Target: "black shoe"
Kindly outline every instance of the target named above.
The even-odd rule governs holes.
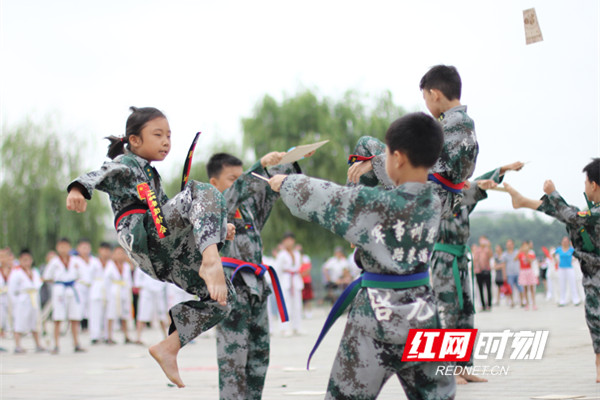
[[[82,353],[86,352],[86,350],[79,346],[77,346],[74,348],[74,352],[77,353]]]
[[[92,340],[91,341],[91,345],[96,345],[100,342],[99,341],[98,339],[94,339]]]

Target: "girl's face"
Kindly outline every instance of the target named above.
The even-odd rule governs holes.
[[[147,122],[143,128],[140,136],[130,135],[129,140],[132,151],[139,156],[149,161],[160,161],[164,160],[170,151],[171,143],[171,132],[168,122],[166,118],[159,117]]]

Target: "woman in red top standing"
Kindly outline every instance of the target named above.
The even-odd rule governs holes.
[[[519,260],[520,264],[520,269],[518,281],[519,285],[523,286],[524,288],[525,310],[529,309],[529,292],[531,295],[531,302],[533,310],[537,310],[535,299],[535,289],[538,283],[538,280],[532,267],[532,263],[535,258],[535,253],[530,250],[532,250],[527,242],[523,242],[519,251],[515,259]]]

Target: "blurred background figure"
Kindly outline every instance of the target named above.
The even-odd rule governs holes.
[[[323,279],[325,290],[324,300],[335,304],[335,302],[343,290],[342,276],[344,275],[344,270],[350,271],[350,265],[342,247],[339,246],[335,247],[333,256],[327,260],[323,267]]]
[[[573,266],[573,257],[574,249],[571,245],[569,238],[566,236],[562,238],[561,244],[562,245],[555,250],[555,254],[558,260],[559,300],[558,304],[561,308],[567,304],[567,288],[569,290],[573,305],[578,306],[581,302],[577,288],[575,273]]]
[[[107,344],[117,344],[113,339],[113,329],[115,321],[120,321],[121,328],[123,333],[126,344],[133,343],[129,338],[128,333],[128,323],[131,319],[132,315],[132,278],[131,265],[127,262],[128,258],[125,251],[122,247],[118,246],[114,250],[112,259],[113,263],[107,265],[105,272],[105,278],[107,282],[107,307],[106,311],[107,325]]]
[[[296,250],[301,254],[301,259],[300,274],[303,280],[302,299],[303,304],[304,316],[307,320],[308,319],[312,318],[312,303],[314,298],[314,294],[312,284],[311,269],[312,271],[312,263],[310,257],[306,254],[303,253],[302,245],[296,244]]]
[[[299,335],[303,333],[301,329],[302,325],[302,300],[303,280],[300,274],[301,258],[300,254],[295,248],[295,237],[293,233],[289,232],[283,236],[282,243],[283,250],[278,253],[275,264],[280,277],[280,281],[288,312],[289,318],[289,322],[283,325],[287,325],[284,331],[284,336],[290,336],[293,334]]]

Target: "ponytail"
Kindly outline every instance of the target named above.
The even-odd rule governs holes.
[[[131,113],[127,119],[125,136],[121,137],[113,136],[113,135],[106,137],[110,142],[108,149],[107,156],[112,159],[120,155],[125,153],[125,145],[129,143],[129,137],[133,135],[141,137],[141,132],[147,122],[157,118],[166,118],[164,114],[158,109],[151,107],[135,108],[137,107],[130,107]]]
[[[108,148],[107,156],[112,159],[120,155],[125,153],[125,144],[129,142],[127,136],[123,137],[117,137],[113,135],[106,137],[110,142]]]

